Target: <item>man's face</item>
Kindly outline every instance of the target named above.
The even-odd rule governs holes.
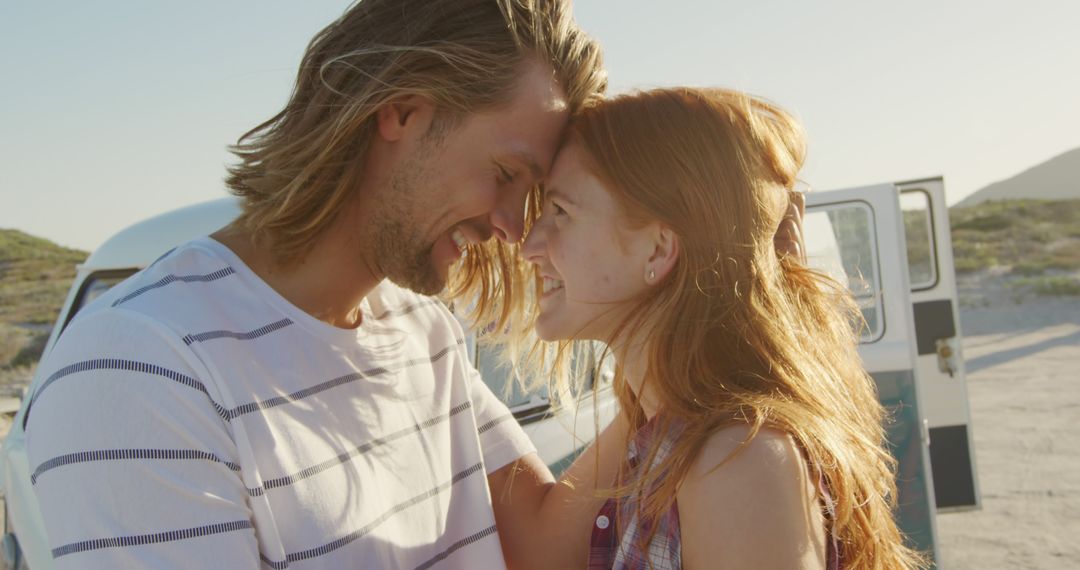
[[[422,294],[436,294],[445,287],[450,265],[460,258],[467,244],[483,242],[492,237],[514,244],[522,238],[526,195],[551,166],[561,133],[570,115],[564,94],[547,66],[533,65],[523,74],[508,105],[472,114],[450,124],[437,116],[413,152],[393,166],[387,190],[380,198],[370,224],[377,263],[383,274],[394,282]]]

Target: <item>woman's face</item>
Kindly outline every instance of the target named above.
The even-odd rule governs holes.
[[[523,247],[523,256],[536,266],[543,279],[543,294],[539,300],[540,315],[536,325],[538,337],[548,341],[571,338],[600,340],[611,343],[611,335],[624,318],[632,303],[649,285],[649,262],[655,248],[653,240],[655,224],[638,229],[630,228],[611,194],[586,168],[582,160],[583,152],[577,144],[569,144],[559,151],[547,182],[542,215],[528,235]]]

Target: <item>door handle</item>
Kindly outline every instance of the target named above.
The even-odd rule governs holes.
[[[935,340],[938,365],[939,371],[947,373],[951,378],[955,376],[956,368],[955,356],[956,352],[953,346],[956,337],[950,337]]]

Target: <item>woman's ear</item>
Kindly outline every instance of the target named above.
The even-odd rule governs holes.
[[[664,225],[658,225],[654,235],[654,248],[646,264],[645,280],[649,285],[653,285],[663,280],[673,269],[680,254],[680,247],[679,238],[672,229]]]
[[[376,113],[376,121],[379,135],[388,142],[396,142],[410,138],[419,139],[431,126],[435,112],[435,104],[429,99],[416,95],[411,95],[393,99],[380,106]]]

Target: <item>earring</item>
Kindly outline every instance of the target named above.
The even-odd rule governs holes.
[[[651,283],[651,281],[655,280],[656,274],[655,275],[655,270],[651,269],[650,270],[648,275],[648,279]]]

